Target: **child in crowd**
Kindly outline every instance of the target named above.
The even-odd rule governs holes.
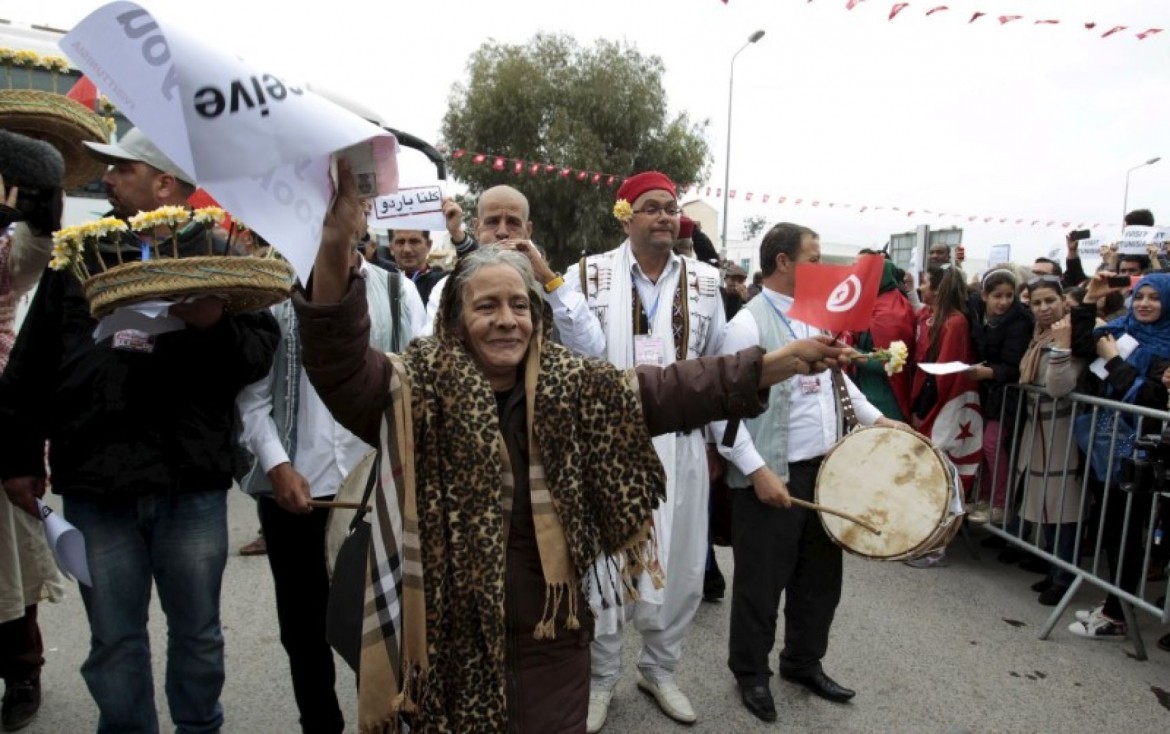
[[[979,496],[981,501],[970,509],[968,517],[972,522],[1002,524],[1005,520],[1005,502],[1010,458],[1007,452],[1017,412],[1017,394],[1004,388],[1019,381],[1020,363],[1028,347],[1033,329],[1031,313],[1016,298],[1016,277],[1009,269],[993,269],[983,277],[980,296],[970,300],[972,340],[977,364],[965,373],[969,378],[979,383],[980,399],[984,419],[983,436],[983,479]]]

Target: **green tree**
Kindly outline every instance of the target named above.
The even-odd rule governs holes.
[[[745,218],[743,226],[743,236],[745,241],[751,241],[766,228],[768,222],[766,217],[762,215],[757,215]]]
[[[452,160],[451,172],[477,194],[494,185],[509,183],[530,198],[535,240],[545,247],[553,264],[563,268],[586,252],[605,251],[617,245],[624,236],[611,211],[621,176],[652,169],[663,171],[681,186],[704,179],[711,154],[705,137],[708,121],[692,122],[685,112],[670,117],[662,84],[663,64],[657,56],[644,56],[627,44],[602,40],[585,49],[568,36],[538,34],[528,43],[517,46],[488,41],[470,56],[467,83],[454,85],[441,132],[447,149],[490,153],[508,158],[503,171],[495,171],[492,157],[477,166],[469,154]],[[567,181],[558,171],[529,173],[535,162],[574,168]],[[599,184],[592,183],[592,173],[617,174],[611,187],[604,175]],[[523,174],[514,173],[515,161],[524,161]],[[579,170],[590,173],[586,181],[576,180]]]

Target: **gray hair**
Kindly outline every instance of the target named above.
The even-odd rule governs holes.
[[[517,251],[488,245],[483,246],[459,259],[443,291],[436,320],[438,328],[447,334],[456,335],[460,333],[464,291],[470,280],[483,268],[498,265],[505,265],[517,271],[521,277],[528,295],[533,322],[533,333],[539,333],[543,311],[543,288],[538,284],[527,256]]]

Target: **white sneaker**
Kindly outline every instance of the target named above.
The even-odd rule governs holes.
[[[1127,639],[1127,629],[1125,623],[1115,621],[1107,617],[1100,610],[1094,610],[1089,619],[1083,622],[1075,622],[1069,625],[1069,631],[1078,636],[1092,639],[1121,641]]]
[[[586,730],[588,734],[597,734],[603,727],[607,719],[608,709],[613,693],[612,689],[607,691],[597,690],[591,690],[589,696]]]
[[[698,720],[688,699],[673,680],[664,681],[660,683],[655,683],[649,680],[639,672],[636,685],[642,690],[654,696],[662,711],[675,720],[682,723],[693,723]]]
[[[1075,617],[1078,622],[1085,623],[1091,619],[1093,615],[1097,615],[1102,614],[1104,605],[1103,603],[1088,610],[1077,610],[1075,613]]]

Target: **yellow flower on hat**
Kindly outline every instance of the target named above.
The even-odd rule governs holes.
[[[621,222],[628,222],[632,219],[633,211],[630,202],[624,199],[618,199],[615,203],[613,209],[613,216]]]
[[[218,207],[210,206],[196,209],[191,218],[196,222],[208,226],[220,224],[224,219],[226,215],[224,210]]]
[[[61,56],[44,56],[39,58],[38,65],[51,71],[58,72],[66,72],[69,68],[69,63],[67,59]]]
[[[18,50],[13,53],[11,59],[12,63],[21,66],[30,67],[36,65],[41,57],[38,54],[29,50]]]

